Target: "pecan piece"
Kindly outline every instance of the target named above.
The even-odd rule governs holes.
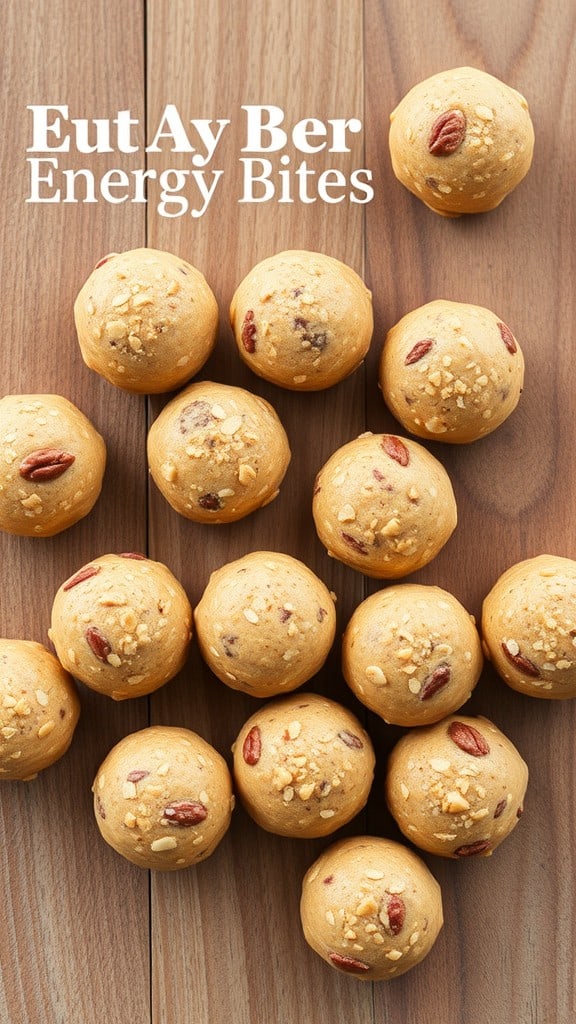
[[[347,972],[364,972],[369,970],[369,965],[350,956],[334,952],[329,953],[329,958],[336,967]]]
[[[253,766],[257,764],[261,755],[261,734],[259,726],[253,726],[245,738],[242,750],[243,758],[246,764]]]
[[[404,364],[407,365],[411,365],[417,362],[430,351],[434,343],[434,339],[428,338],[420,341],[415,344],[405,357]]]
[[[211,511],[218,511],[223,507],[223,503],[218,494],[211,492],[200,496],[198,499],[198,503],[203,509]]]
[[[302,340],[308,343],[313,348],[322,352],[328,343],[327,335],[325,331],[317,331],[310,327],[310,322],[302,317],[296,317],[293,321],[293,326],[295,330],[302,331]]]
[[[513,641],[504,641],[501,645],[503,652],[510,663],[523,674],[533,678],[540,678],[541,673],[537,666],[529,659],[521,653],[517,644]]]
[[[110,643],[97,626],[91,626],[86,629],[85,634],[85,638],[93,653],[100,661],[105,662],[112,651],[112,647]]]
[[[19,473],[24,479],[36,482],[50,481],[59,477],[75,462],[75,455],[59,449],[48,448],[33,451],[22,460],[19,467]]]
[[[474,727],[459,721],[452,721],[448,729],[448,734],[453,741],[460,749],[469,754],[476,757],[488,755],[491,749],[481,733]]]
[[[361,739],[355,734],[347,730],[343,730],[338,733],[338,738],[350,748],[355,749],[362,749],[364,745]]]
[[[466,857],[479,855],[490,849],[491,844],[489,840],[479,840],[470,844],[463,845],[454,850],[454,854],[459,857]]]
[[[256,340],[257,328],[254,322],[254,313],[252,310],[248,310],[245,315],[241,332],[241,338],[244,349],[250,354],[254,353],[256,349]]]
[[[75,586],[94,576],[100,572],[101,568],[100,566],[86,565],[66,581],[62,587],[63,591],[67,591],[71,589]]]
[[[386,902],[386,911],[388,919],[389,930],[393,936],[398,935],[403,928],[406,911],[404,902],[398,894],[390,894]]]
[[[351,535],[347,533],[342,531],[341,536],[345,543],[358,553],[364,555],[368,554],[366,544],[363,542],[358,540]]]
[[[517,351],[517,345],[514,337],[507,325],[502,322],[498,322],[497,324],[500,334],[505,345],[510,354],[515,354]]]
[[[98,269],[114,257],[118,255],[115,251],[106,255],[98,261],[94,268],[94,270]]]
[[[467,123],[464,113],[458,109],[452,109],[444,112],[436,119],[431,128],[428,140],[428,149],[431,154],[437,156],[448,156],[455,152],[465,139]]]
[[[163,817],[173,824],[184,827],[190,827],[198,824],[204,820],[207,816],[208,812],[203,803],[196,801],[177,801],[171,803],[166,806],[163,813]]]
[[[382,436],[381,446],[386,454],[400,465],[404,467],[409,464],[409,453],[408,449],[401,439],[395,435],[386,434]]]
[[[507,798],[503,798],[503,799],[499,801],[494,812],[493,818],[495,819],[499,818],[505,809],[507,805]]]
[[[211,411],[211,407],[208,402],[201,400],[195,400],[183,408],[178,420],[179,430],[183,435],[191,431],[199,430],[204,428],[214,421],[214,417]]]
[[[420,700],[427,700],[434,696],[437,692],[450,682],[451,674],[451,668],[446,664],[440,664],[425,680],[419,695]]]

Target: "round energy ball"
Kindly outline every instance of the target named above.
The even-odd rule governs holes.
[[[52,654],[42,644],[24,640],[0,639],[0,780],[32,780],[41,771],[54,763],[66,752],[71,742],[80,712],[80,705],[73,681]]]
[[[456,503],[449,477],[440,462],[418,443],[395,435],[367,433],[344,445],[331,456],[317,475],[313,500],[313,514],[317,532],[329,555],[371,577],[391,579],[402,577],[426,565],[438,554],[456,527],[457,517]]]
[[[324,851],[307,872],[303,880],[300,911],[304,937],[313,950],[331,966],[360,980],[377,981],[397,977],[418,964],[430,951],[444,922],[440,887],[420,857],[399,843],[382,838],[359,836],[337,842]]]
[[[490,855],[515,827],[521,814],[528,780],[528,768],[516,748],[494,724],[482,717],[466,717],[458,715],[449,717],[434,725],[412,730],[397,743],[389,757],[386,782],[386,797],[390,811],[404,835],[417,846],[436,855],[453,858]]]
[[[192,609],[183,588],[166,566],[133,552],[120,555],[108,554],[95,559],[84,566],[60,586],[53,603],[50,636],[60,660],[67,670],[92,689],[118,700],[141,696],[157,689],[177,674],[186,662],[192,626]]]
[[[331,700],[317,695],[306,693],[274,701],[259,709],[243,726],[234,745],[234,773],[237,791],[247,811],[260,827],[278,835],[307,838],[321,837],[330,834],[353,818],[366,804],[372,783],[375,759],[371,741],[358,720],[349,710]]]
[[[494,313],[482,307],[444,300],[436,300],[408,313],[388,332],[381,355],[379,381],[386,404],[405,429],[421,438],[458,444],[472,442],[490,433],[503,423],[516,407],[522,391],[524,375],[524,360],[522,352],[512,332]]]
[[[197,636],[202,656],[216,676],[228,686],[256,697],[268,697],[295,689],[311,678],[324,664],[334,640],[336,624],[334,602],[326,586],[306,565],[289,555],[267,551],[255,551],[214,571],[194,614]]]
[[[329,388],[351,374],[362,362],[369,348],[373,330],[373,319],[371,294],[359,276],[348,266],[336,259],[317,252],[294,250],[279,253],[258,263],[238,286],[231,303],[230,318],[240,356],[255,373],[267,380],[288,389],[307,391]]]
[[[483,662],[480,640],[473,618],[453,595],[438,587],[411,584],[389,587],[370,596],[355,610],[344,634],[342,648],[344,677],[358,699],[388,723],[404,726],[417,726],[436,722],[459,708],[470,696],[479,678]]]
[[[462,67],[441,72],[421,82],[411,89],[392,113],[389,140],[393,170],[399,181],[434,211],[445,216],[484,212],[495,208],[525,177],[532,162],[534,133],[526,99],[518,92],[493,76],[474,68]]]
[[[191,520],[208,523],[229,523],[240,519],[271,501],[277,496],[291,457],[288,439],[276,412],[264,399],[238,387],[209,382],[201,382],[191,385],[168,403],[151,426],[148,437],[148,457],[151,474],[159,490],[175,511]]]
[[[516,563],[501,575],[484,601],[482,617],[483,642],[487,656],[491,659],[497,672],[511,688],[533,697],[559,699],[576,697],[576,561],[563,557],[545,554]]]
[[[122,253],[113,253],[99,261],[79,292],[74,305],[74,313],[79,344],[84,362],[111,383],[127,391],[137,393],[157,393],[169,391],[182,385],[197,373],[210,355],[216,339],[218,312],[216,300],[203,275],[188,262],[171,253],[148,248],[140,248]]]
[[[85,415],[64,397],[48,394],[8,395],[0,399],[0,437],[2,441],[2,457],[0,461],[0,529],[12,534],[35,537],[48,537],[59,533],[76,523],[90,512],[100,494],[106,461],[106,448],[102,438]]]
[[[171,726],[152,726],[124,737],[109,753],[99,768],[93,785],[95,818],[101,835],[110,846],[129,861],[143,868],[170,871],[188,867],[210,857],[229,827],[234,802],[230,772],[222,756],[204,739],[188,729]]]

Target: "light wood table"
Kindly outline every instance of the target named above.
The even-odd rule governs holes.
[[[107,439],[109,459],[102,497],[87,520],[50,541],[0,536],[0,635],[46,640],[53,595],[61,582],[88,559],[109,551],[142,550],[170,565],[196,603],[213,568],[252,549],[274,548],[295,554],[311,565],[338,595],[339,635],[356,605],[379,585],[328,559],[313,530],[310,503],[314,474],[335,448],[364,430],[394,430],[376,387],[376,367],[384,332],[405,312],[435,297],[486,304],[514,328],[527,356],[526,387],[518,410],[503,428],[474,447],[430,446],[451,474],[459,507],[459,528],[438,559],[411,579],[448,588],[477,616],[484,596],[504,567],[545,550],[576,558],[574,427],[576,422],[574,374],[576,97],[575,12],[571,0],[477,0],[275,0],[233,3],[222,0],[93,0],[3,0],[0,185],[1,392],[60,392],[81,407]],[[297,915],[301,877],[327,841],[292,841],[263,834],[238,807],[229,835],[209,861],[183,873],[150,875],[126,863],[101,841],[93,818],[90,788],[96,768],[115,741],[148,723],[181,724],[199,731],[225,754],[256,702],[228,690],[203,668],[196,646],[181,676],[151,698],[116,704],[81,687],[82,718],[69,754],[32,784],[0,783],[0,1021],[4,1024],[386,1024],[570,1024],[575,1018],[575,703],[533,701],[511,692],[487,667],[467,710],[493,718],[522,750],[532,772],[523,821],[493,858],[461,862],[426,858],[443,889],[445,927],[433,951],[419,968],[390,984],[361,984],[328,968],[303,942]],[[165,401],[122,394],[84,367],[76,341],[71,308],[78,288],[103,253],[147,245],[176,251],[203,270],[219,298],[221,335],[202,376],[249,387],[274,403],[292,441],[293,461],[278,501],[233,527],[200,527],[173,514],[147,478],[145,431]],[[527,95],[538,135],[534,163],[526,182],[493,214],[452,221],[434,216],[393,178],[387,146],[388,114],[409,87],[437,70],[465,64],[478,65]],[[294,395],[263,383],[239,363],[226,315],[235,285],[256,261],[285,247],[323,250],[352,265],[373,289],[376,325],[371,355],[358,373],[326,393]],[[149,202],[29,203],[31,104],[68,104],[70,118],[114,118],[119,110],[131,110],[135,153],[59,154],[55,182],[63,168],[91,168],[98,180],[109,168],[161,170],[191,167],[189,154],[142,153],[168,102],[188,119],[230,119],[207,171],[224,171],[204,216],[161,217],[158,184],[149,181]],[[310,170],[371,168],[375,195],[371,203],[305,201],[240,203],[246,104],[281,106],[288,130],[301,118],[360,118],[363,131],[350,136],[350,152],[306,155]],[[369,808],[344,832],[399,836],[382,802],[382,778],[387,753],[399,734],[359,708],[342,681],[338,642],[327,665],[309,688],[335,696],[362,715],[377,747],[378,773]],[[291,171],[305,158],[287,143]]]

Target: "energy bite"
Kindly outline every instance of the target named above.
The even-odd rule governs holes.
[[[194,614],[197,635],[202,656],[216,676],[228,686],[256,697],[266,697],[293,690],[311,678],[323,665],[334,640],[336,621],[333,598],[325,585],[306,565],[289,555],[267,551],[255,551],[214,571]]]
[[[76,523],[90,512],[100,494],[106,461],[106,449],[103,439],[85,415],[64,397],[50,394],[5,395],[0,401],[0,529],[19,536],[48,537],[59,533]]]
[[[434,725],[410,731],[396,744],[389,757],[386,781],[386,797],[390,811],[404,835],[417,846],[433,854],[453,858],[490,855],[515,827],[521,814],[528,780],[528,768],[516,748],[498,728],[486,718],[454,715]]]
[[[527,173],[532,162],[534,133],[526,99],[518,92],[493,76],[474,68],[462,67],[437,73],[413,87],[390,115],[389,145],[394,173],[400,182],[435,212],[450,217],[492,210],[517,186]]]
[[[32,780],[43,770],[58,760],[69,748],[80,713],[80,705],[73,681],[56,659],[43,645],[32,641],[6,639],[0,640],[0,780]]]
[[[200,382],[191,385],[168,403],[150,428],[147,445],[150,472],[159,490],[177,513],[197,522],[226,523],[238,520],[273,500],[278,494],[291,457],[288,439],[276,412],[264,399],[238,387],[209,382]]]
[[[231,777],[224,759],[206,740],[188,729],[171,726],[152,726],[124,737],[109,753],[98,770],[93,786],[95,818],[101,835],[110,846],[129,861],[143,868],[164,871],[173,871],[196,864],[212,854],[228,829],[234,804]]]
[[[324,465],[316,479],[313,501],[313,514],[317,532],[329,555],[371,577],[391,579],[402,577],[424,566],[436,556],[452,534],[457,522],[456,504],[449,477],[440,462],[418,443],[395,435],[365,433],[337,450]]]
[[[479,678],[483,662],[480,640],[473,618],[453,595],[436,586],[405,584],[389,587],[370,596],[355,610],[344,634],[342,648],[344,677],[358,699],[388,723],[404,726],[417,726],[436,722],[457,709],[468,700]]]
[[[379,381],[386,404],[405,429],[421,438],[459,444],[472,442],[494,431],[516,408],[522,391],[524,375],[524,358],[517,341],[507,325],[488,309],[465,303],[437,300],[408,313],[388,332],[381,355]]]
[[[377,981],[397,977],[421,962],[431,949],[444,922],[440,886],[419,856],[397,842],[369,836],[361,836],[339,841],[324,851],[307,872],[303,880],[300,911],[304,937],[313,950],[331,966],[360,980]]]
[[[195,267],[172,253],[148,248],[140,248],[122,253],[112,253],[100,260],[82,287],[75,301],[74,314],[80,349],[85,363],[111,383],[127,391],[137,393],[161,393],[177,388],[194,376],[207,360],[215,343],[218,321],[218,310],[216,300],[203,275]]]
[[[348,266],[336,259],[317,252],[293,250],[279,253],[258,263],[238,286],[231,303],[230,317],[239,353],[246,364],[259,376],[285,388],[305,391],[325,389],[337,383],[352,373],[362,362],[369,348],[373,330],[372,296],[359,276]]]
[[[133,552],[119,555],[108,554],[92,560],[62,584],[56,594],[53,605],[50,638],[64,667],[92,689],[118,700],[141,696],[157,689],[177,674],[186,662],[192,626],[192,609],[183,588],[166,566]]]
[[[560,556],[545,554],[516,563],[500,576],[483,603],[482,630],[485,650],[499,675],[513,689],[530,696],[551,699],[571,698],[576,696],[576,561]]]
[[[258,710],[243,726],[234,745],[234,773],[237,790],[245,808],[260,827],[278,835],[307,838],[321,837],[330,834],[353,818],[366,804],[372,783],[375,759],[371,739],[351,712],[328,698],[306,693],[274,701]]]

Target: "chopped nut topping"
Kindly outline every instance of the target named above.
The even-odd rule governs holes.
[[[176,839],[170,836],[166,836],[155,840],[151,843],[151,848],[152,852],[163,852],[172,850],[176,848],[178,844]]]

